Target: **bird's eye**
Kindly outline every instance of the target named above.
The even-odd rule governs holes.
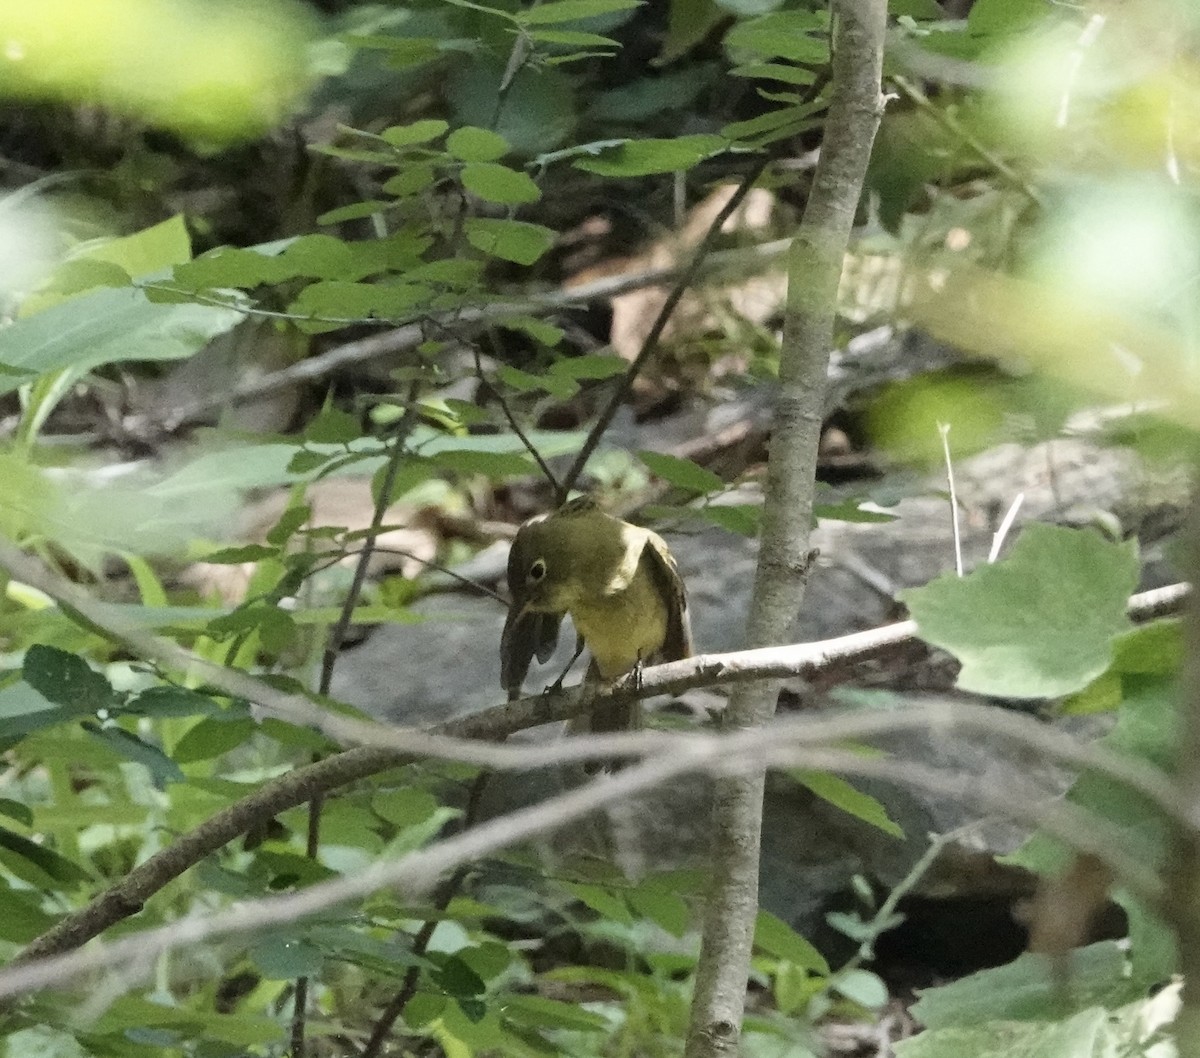
[[[537,582],[543,579],[547,570],[545,561],[540,558],[534,561],[529,568],[528,579],[533,582]]]

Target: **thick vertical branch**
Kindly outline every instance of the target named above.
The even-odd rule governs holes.
[[[820,157],[804,217],[788,255],[789,288],[765,494],[762,538],[746,638],[750,648],[785,643],[797,613],[807,574],[818,440],[839,280],[874,138],[882,114],[881,75],[887,0],[832,0],[834,22],[831,99]],[[685,1058],[730,1058],[737,1054],[757,909],[759,854],[764,772],[718,780],[713,817],[713,871],[707,900],[701,953]],[[776,680],[746,685],[734,693],[725,717],[730,726],[751,727],[771,717],[779,689]]]

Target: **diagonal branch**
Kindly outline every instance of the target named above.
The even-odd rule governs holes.
[[[445,873],[500,849],[559,828],[590,813],[691,771],[707,770],[728,774],[774,766],[801,766],[851,775],[869,775],[962,800],[1040,828],[1070,847],[1098,856],[1121,881],[1152,907],[1161,903],[1162,890],[1154,870],[1128,851],[1111,825],[1076,805],[1056,800],[1033,800],[972,776],[956,776],[909,762],[867,757],[857,752],[840,749],[805,749],[782,740],[778,729],[768,726],[731,733],[694,737],[618,773],[601,777],[579,788],[489,822],[392,861],[379,861],[359,872],[317,884],[296,893],[249,901],[209,916],[198,916],[104,944],[32,961],[28,955],[0,972],[0,999],[58,986],[92,970],[147,966],[162,953],[204,940],[241,934],[291,922],[385,887],[401,887],[410,898],[420,897]]]
[[[560,504],[566,500],[619,408],[628,396],[633,383],[654,353],[673,311],[697,276],[710,249],[726,220],[735,212],[769,163],[769,157],[764,156],[745,174],[732,195],[711,223],[660,309],[636,356],[621,378],[592,427],[582,447],[557,490],[556,502]]]

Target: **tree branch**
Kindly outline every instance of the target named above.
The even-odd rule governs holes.
[[[566,825],[598,809],[691,771],[754,772],[771,765],[801,766],[853,775],[869,775],[959,798],[1042,829],[1071,848],[1097,855],[1121,881],[1153,906],[1161,894],[1154,872],[1121,845],[1120,837],[1109,824],[1076,805],[1051,799],[1042,804],[972,777],[947,776],[936,769],[839,749],[811,750],[782,744],[779,730],[770,726],[723,734],[695,736],[618,773],[605,776],[530,808],[522,809],[392,861],[377,861],[362,871],[317,884],[295,893],[249,901],[211,915],[191,918],[86,949],[32,961],[27,958],[0,971],[0,999],[63,985],[87,972],[104,969],[149,967],[161,953],[205,940],[237,935],[291,922],[385,887],[400,887],[408,898],[419,898],[446,872],[500,849]]]
[[[654,320],[636,356],[620,379],[590,430],[580,451],[557,488],[556,502],[564,503],[620,406],[626,398],[634,382],[658,347],[658,343],[675,308],[697,276],[712,244],[727,219],[735,212],[769,163],[769,157],[765,156],[743,176],[736,189],[711,223],[686,266],[682,270]]]
[[[747,646],[762,647],[786,641],[801,600],[810,563],[809,544],[817,455],[838,288],[853,222],[883,105],[880,86],[887,0],[832,0],[833,27],[830,101],[819,160],[804,215],[788,256],[788,293],[764,499],[761,543],[746,635]],[[757,909],[760,838],[765,772],[761,769],[720,780],[714,800],[710,883],[705,908],[702,945],[685,1053],[686,1058],[732,1058],[738,1052]],[[759,726],[772,716],[778,692],[777,681],[760,681],[735,690],[726,713],[726,725],[734,729]]]
[[[606,698],[625,701],[683,689],[775,677],[811,675],[873,656],[912,640],[914,622],[901,623],[822,642],[698,657],[645,669],[640,682],[626,678],[599,696],[589,688],[572,688],[555,697],[537,695],[424,730],[398,728],[321,712],[305,698],[285,694],[246,674],[200,662],[205,679],[229,693],[268,705],[290,722],[316,725],[333,738],[366,743],[272,780],[187,833],[29,944],[17,957],[22,962],[80,946],[119,921],[137,913],[146,900],[178,876],[258,823],[326,792],[426,756],[459,761],[496,769],[525,769],[622,756],[685,752],[695,736],[651,731],[575,738],[550,745],[497,745],[490,742],[527,728],[568,719]],[[1149,766],[1079,742],[1026,716],[955,701],[952,705],[929,704],[900,712],[823,718],[799,717],[782,722],[778,730],[794,745],[811,745],[915,728],[985,732],[1027,745],[1049,759],[1096,770],[1136,789],[1175,817],[1181,812],[1162,776]],[[150,657],[187,669],[200,659],[172,643],[122,625],[107,608],[1,539],[0,560],[17,578],[78,609],[85,618]],[[1177,610],[1189,592],[1185,584],[1134,595],[1129,606],[1132,617],[1146,619]]]

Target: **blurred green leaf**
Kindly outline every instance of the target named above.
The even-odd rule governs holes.
[[[19,877],[39,888],[57,888],[59,882],[66,887],[93,880],[92,876],[80,866],[48,847],[36,843],[3,827],[0,827],[0,860]]]
[[[105,288],[71,299],[0,328],[0,364],[19,373],[0,373],[0,393],[11,392],[29,377],[64,368],[89,369],[113,362],[174,360],[191,356],[211,339],[231,329],[244,318],[237,309],[190,304],[153,304],[141,290],[130,288]]]
[[[192,726],[176,743],[172,755],[175,762],[183,764],[214,759],[240,746],[249,740],[257,726],[253,720],[247,717],[224,718],[219,716],[209,716]]]
[[[981,971],[943,986],[925,990],[913,1008],[913,1016],[929,1030],[956,1027],[970,1028],[991,1021],[1054,1021],[1063,1017],[1063,993],[1054,986],[1052,963],[1043,955],[1026,954],[1001,967]],[[1114,941],[1105,941],[1073,952],[1066,959],[1072,982],[1069,1009],[1073,1011],[1090,1007],[1116,1007],[1141,995],[1142,984],[1129,980],[1125,955]]]
[[[302,6],[282,0],[268,0],[248,6],[233,0],[182,0],[165,6],[152,0],[107,0],[102,17],[88,5],[72,0],[48,0],[34,5],[6,5],[5,30],[12,60],[5,63],[0,86],[8,97],[33,101],[57,100],[72,105],[97,105],[188,136],[221,142],[256,136],[277,125],[301,99],[310,80],[306,50],[313,22]]]
[[[701,495],[723,490],[726,484],[719,476],[688,459],[661,453],[642,451],[637,456],[651,471],[654,475],[675,486],[689,492]]]
[[[396,147],[424,144],[443,135],[449,128],[447,121],[439,119],[424,119],[406,125],[389,127],[380,134],[382,139]]]
[[[781,58],[814,65],[825,65],[828,61],[828,15],[823,11],[801,11],[797,10],[767,14],[737,23],[725,37],[725,45],[731,52],[751,52],[764,58]]]
[[[184,775],[174,760],[164,754],[162,750],[132,733],[112,724],[100,725],[86,720],[82,725],[84,729],[111,749],[118,756],[146,767],[160,786],[170,782],[183,782]]]
[[[827,961],[811,943],[797,933],[778,917],[767,911],[760,911],[756,920],[754,942],[756,948],[776,958],[782,959],[822,975],[828,975],[830,971]]]
[[[904,832],[889,816],[885,807],[875,798],[857,789],[844,779],[831,773],[806,770],[793,770],[789,773],[801,784],[817,796],[838,808],[896,838],[904,838]]]
[[[645,0],[557,0],[518,12],[517,21],[525,25],[544,25],[575,21],[613,12],[623,11],[642,6]]]

